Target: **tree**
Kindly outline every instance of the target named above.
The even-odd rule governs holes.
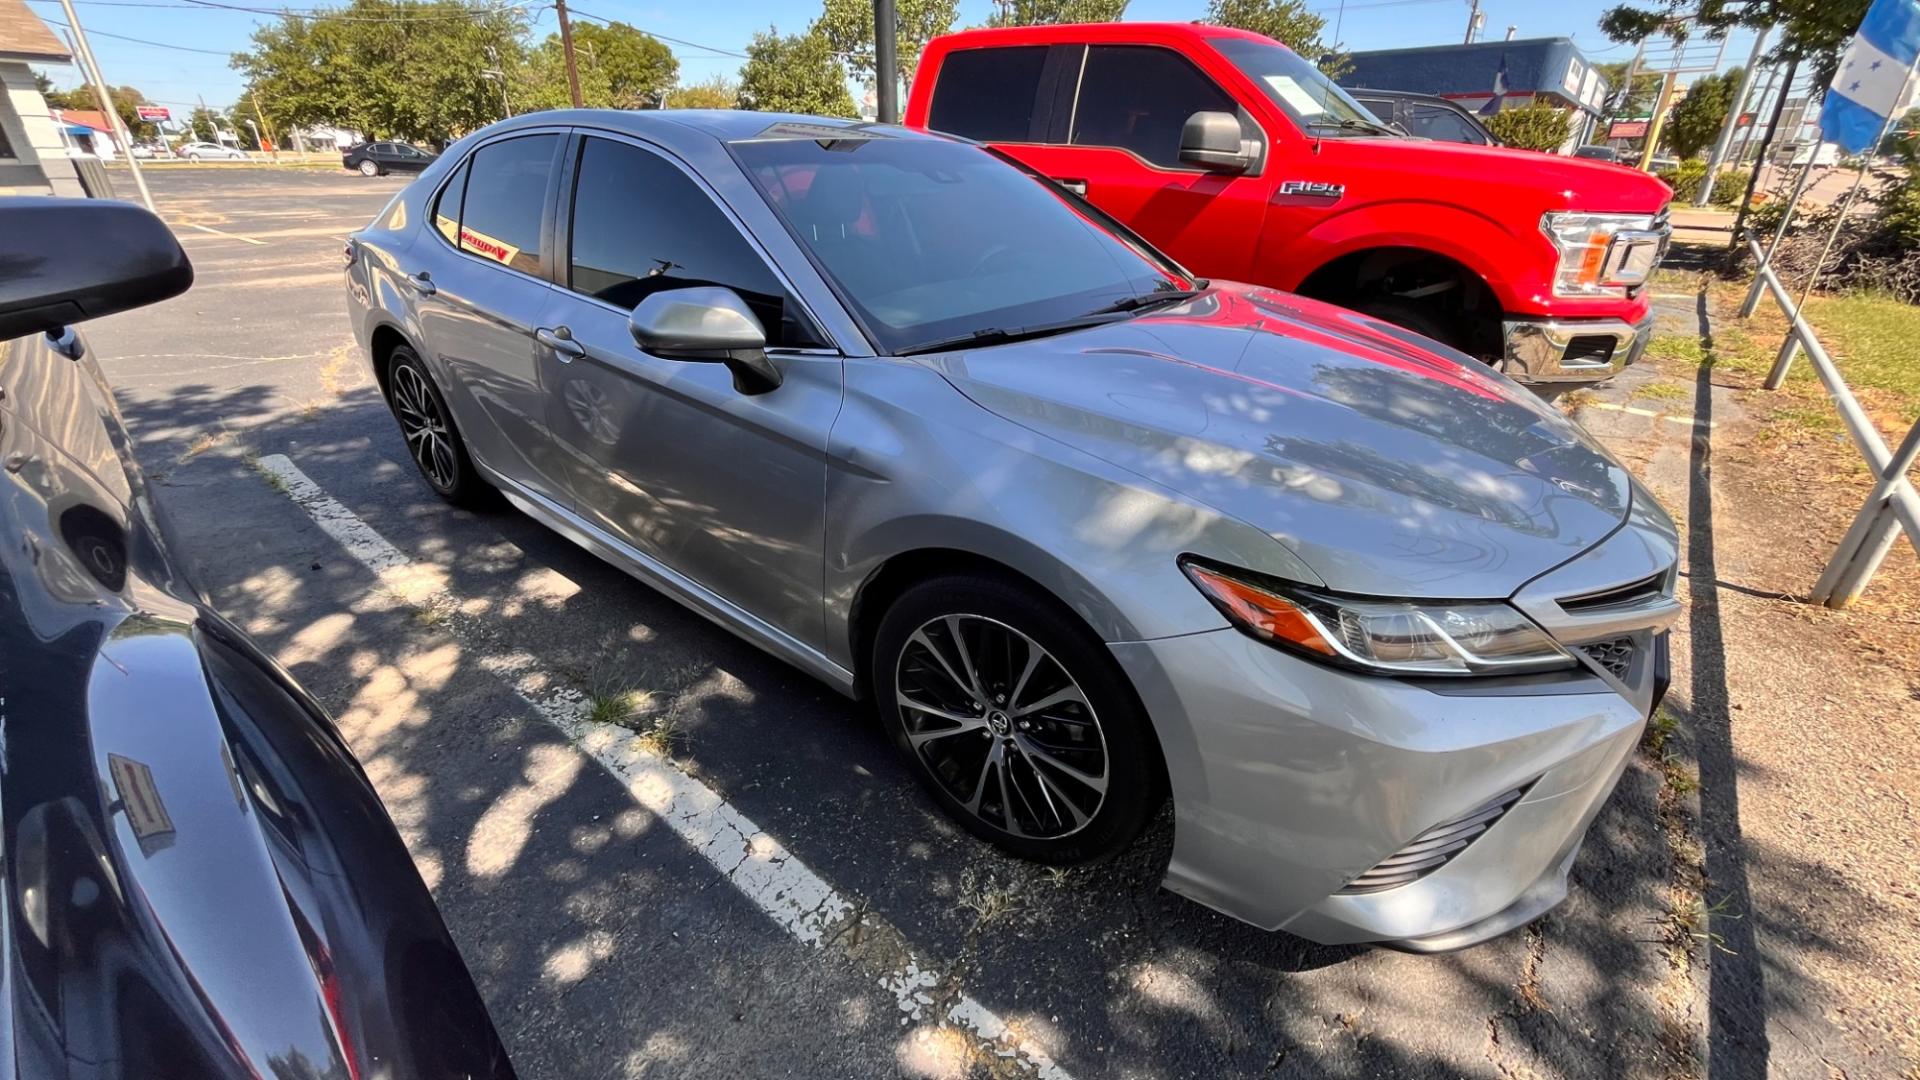
[[[1349,61],[1338,52],[1338,45],[1324,42],[1321,36],[1328,20],[1308,9],[1302,0],[1209,0],[1206,23],[1256,32],[1285,44],[1296,53],[1315,62],[1330,77],[1336,77],[1346,69]]]
[[[1122,19],[1129,0],[1014,0],[1009,4],[1000,7],[988,18],[988,25],[993,27],[1115,22]]]
[[[1595,68],[1609,85],[1608,115],[1615,117],[1635,117],[1648,115],[1656,103],[1663,79],[1661,73],[1644,71],[1636,72],[1631,89],[1625,86],[1628,71],[1632,65],[1626,61],[1595,64]]]
[[[1774,60],[1798,56],[1813,71],[1814,85],[1825,87],[1833,77],[1841,50],[1862,21],[1871,0],[1642,0],[1643,6],[1625,2],[1605,12],[1599,21],[1600,30],[1617,43],[1638,43],[1659,32],[1675,19],[1696,17],[1698,30],[1709,35],[1724,34],[1737,26],[1755,30],[1775,26],[1782,32],[1768,58]]]
[[[874,45],[874,8],[871,0],[825,0],[823,13],[813,28],[829,42],[831,50],[841,59],[856,77],[871,83],[876,81]],[[929,40],[951,30],[956,17],[958,0],[896,0],[898,80],[909,85],[921,51]]]
[[[1690,86],[1686,95],[1670,110],[1662,139],[1681,159],[1692,158],[1715,142],[1743,77],[1743,68],[1735,67],[1720,75],[1710,75],[1699,78]]]
[[[805,34],[782,36],[772,28],[756,35],[747,47],[748,61],[742,66],[738,97],[742,107],[771,112],[793,112],[851,118],[858,116],[846,87],[846,70],[835,54],[835,48],[816,27]]]
[[[36,91],[44,96],[54,89],[52,79],[42,71],[35,69],[32,73]]]
[[[676,87],[667,94],[666,103],[667,108],[712,109],[735,109],[739,96],[739,86],[722,75],[716,75],[698,83]]]
[[[194,141],[217,143],[219,115],[212,110],[204,107],[197,107],[190,113],[188,124]]]
[[[157,125],[138,118],[137,105],[152,104],[138,89],[131,86],[109,87],[115,110],[134,139],[153,138],[158,132]],[[67,110],[81,110],[106,111],[90,84],[63,91],[50,88],[42,91],[43,97],[49,107]]]
[[[1503,145],[1545,152],[1555,152],[1565,143],[1572,131],[1568,113],[1548,103],[1537,101],[1522,107],[1505,109],[1485,119],[1485,126]]]
[[[575,25],[573,33],[583,107],[632,109],[657,107],[678,79],[678,61],[664,43],[626,24],[616,22],[603,26],[587,23]],[[534,49],[519,72],[516,106],[521,111],[571,107],[571,94],[566,76],[562,38],[555,32]]]

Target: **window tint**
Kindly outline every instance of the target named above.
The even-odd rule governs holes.
[[[464,161],[442,189],[433,214],[434,226],[449,242],[458,245],[461,210],[468,173],[468,164]]]
[[[466,187],[459,239],[461,249],[533,275],[540,272],[539,243],[546,191],[559,135],[545,134],[511,139],[483,147],[470,158],[471,173]]]
[[[1073,144],[1117,147],[1132,151],[1150,163],[1168,167],[1182,167],[1178,156],[1180,137],[1185,121],[1196,111],[1238,112],[1238,105],[1227,93],[1186,60],[1170,50],[1144,46],[1093,46],[1088,49],[1071,139]]]
[[[950,54],[940,67],[928,120],[929,128],[981,141],[1025,141],[1032,137],[1030,132],[1038,87],[1048,51],[1046,46],[970,49]]]
[[[715,284],[736,290],[760,319],[772,344],[799,348],[822,344],[797,313],[766,261],[698,185],[661,156],[625,143],[589,137],[584,143],[572,209],[569,288],[628,310],[655,291]]]
[[[1469,122],[1450,109],[1426,104],[1409,103],[1406,109],[1406,119],[1409,132],[1414,135],[1436,140],[1477,144],[1483,144],[1486,140]]]

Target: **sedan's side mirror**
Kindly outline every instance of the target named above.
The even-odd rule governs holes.
[[[1181,161],[1198,165],[1211,171],[1243,173],[1252,167],[1253,158],[1246,148],[1240,121],[1234,114],[1220,111],[1200,111],[1191,115],[1183,125],[1179,155]]]
[[[161,301],[185,292],[194,279],[191,264],[170,229],[154,214],[136,205],[114,201],[23,196],[0,198],[0,290],[0,341],[62,329],[78,322]]]
[[[764,393],[779,386],[783,377],[765,354],[767,338],[761,321],[733,289],[715,286],[696,286],[658,291],[646,297],[632,310],[629,329],[636,343],[646,352],[672,359],[725,363],[732,373],[736,391],[748,394]]]

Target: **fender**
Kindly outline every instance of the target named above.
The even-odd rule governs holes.
[[[1512,271],[1539,261],[1518,250],[1519,239],[1493,217],[1438,200],[1398,200],[1357,204],[1323,219],[1305,234],[1285,239],[1270,234],[1259,252],[1262,263],[1283,268],[1278,279],[1285,290],[1294,290],[1315,272],[1338,258],[1364,250],[1397,247],[1421,249],[1448,257],[1470,269],[1488,285],[1505,310],[1521,309],[1538,289],[1536,282],[1515,276]]]

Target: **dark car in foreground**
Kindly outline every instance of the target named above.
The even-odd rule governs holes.
[[[284,672],[211,608],[186,576],[102,374],[72,324],[167,298],[188,289],[193,271],[167,226],[137,206],[105,201],[0,198],[0,432],[0,816],[5,826],[0,911],[0,1077],[5,1080],[298,1078],[507,1079],[513,1072],[471,979],[393,824],[326,713]]]
[[[1662,686],[1677,551],[1675,529],[1653,498],[1566,416],[1473,359],[1379,319],[1265,288],[1199,280],[1084,200],[992,149],[902,128],[754,112],[554,111],[507,121],[465,138],[349,241],[346,286],[353,325],[420,473],[446,499],[471,502],[495,487],[533,518],[847,694],[868,699],[930,797],[967,829],[1019,856],[1065,865],[1110,856],[1135,840],[1170,791],[1177,825],[1167,886],[1253,924],[1332,943],[1380,939],[1418,950],[1462,947],[1522,925],[1564,898],[1573,857],[1628,759]]]
[[[342,151],[343,167],[369,177],[395,173],[419,173],[437,159],[437,155],[404,142],[396,141],[373,141],[358,144]]]

